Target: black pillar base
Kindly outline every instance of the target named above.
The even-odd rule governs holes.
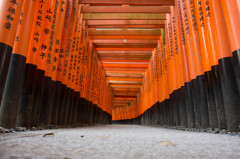
[[[214,89],[213,80],[212,81],[213,77],[211,76],[213,76],[211,71],[207,71],[209,72],[205,72],[205,77],[206,91],[208,106],[209,118],[210,128],[218,128],[218,121],[216,108],[215,99]]]
[[[223,58],[219,60],[219,67],[220,75],[223,97],[225,112],[227,124],[227,130],[230,131],[239,131],[240,119],[240,96],[238,86],[237,78],[235,74],[235,69],[234,62],[232,57],[226,57],[228,58]]]
[[[15,128],[16,126],[17,119],[18,109],[20,102],[20,97],[22,89],[22,83],[24,79],[24,73],[26,61],[26,57],[17,54],[13,54],[11,59],[10,66],[8,71],[7,78],[2,98],[1,106],[0,111],[0,124],[2,127],[9,128]],[[5,77],[0,77],[3,78]]]
[[[10,61],[12,54],[12,50],[13,48],[6,44],[2,43],[0,43],[0,104],[1,102],[3,93],[5,85],[6,80],[9,67]]]

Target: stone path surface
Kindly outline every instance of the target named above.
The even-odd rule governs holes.
[[[206,159],[210,158],[217,159],[240,159],[240,137],[220,134],[215,134],[196,132],[181,131],[169,129],[153,127],[129,125],[110,125],[106,126],[96,126],[67,129],[60,129],[36,131],[0,134],[0,159],[26,159],[40,159],[51,158],[76,159],[81,158],[92,159],[113,159],[117,158],[124,159],[132,159],[137,158],[151,159],[153,158],[160,159],[177,158],[175,159],[199,158]]]

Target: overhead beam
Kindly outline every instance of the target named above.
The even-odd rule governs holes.
[[[120,56],[122,57],[99,57],[99,59],[106,60],[114,60],[118,59],[125,60],[143,60],[150,59],[150,57],[146,58],[147,57],[133,57],[135,56],[130,57],[126,57]]]
[[[113,98],[113,103],[117,104],[120,103],[118,104],[122,103],[121,104],[123,103],[130,104],[131,102],[129,102],[132,101],[132,99],[129,101],[129,100],[116,99],[114,100]]]
[[[125,81],[141,81],[144,79],[142,78],[126,78],[112,77],[108,77],[107,80],[113,80],[118,81],[116,80]]]
[[[104,69],[106,73],[117,73],[115,72],[120,73],[144,73],[148,70],[147,69],[143,70],[131,70],[127,71],[115,70],[110,71],[112,70],[106,70]]]
[[[116,91],[116,94],[114,95],[119,96],[132,96],[130,95],[134,96],[138,96],[139,92],[133,93],[129,93],[129,95],[126,94],[128,93],[120,93],[122,92],[118,93]],[[122,101],[120,100],[115,100],[115,103]],[[125,100],[125,102],[126,102],[126,101]]]
[[[111,84],[142,84],[142,82],[138,81],[112,81],[112,80],[108,82]]]
[[[96,51],[152,51],[155,49],[153,48],[95,48]]]
[[[139,65],[140,64],[147,65],[150,63],[148,62],[142,62],[139,60],[140,61],[134,60],[132,61],[128,60],[124,60],[120,61],[122,60],[117,61],[115,60],[116,61],[105,60],[101,63],[106,64],[122,64],[120,65],[125,64],[138,64]],[[128,71],[130,70],[126,70],[124,71]],[[147,61],[146,59],[145,61]]]
[[[154,6],[171,5],[175,5],[174,0],[79,0],[79,4],[88,4],[92,6],[118,6],[125,5],[142,6]]]
[[[124,102],[123,100],[119,101],[113,101],[113,106],[116,107],[126,107],[132,104],[130,103],[134,100],[130,100],[129,102],[129,100]]]
[[[116,57],[116,54],[119,58],[120,56],[131,57],[149,57],[153,56],[150,54],[146,54],[136,53],[137,54],[131,53],[115,53],[117,54],[111,53],[98,53],[99,56],[102,57],[100,56],[107,57],[112,57],[110,56]]]
[[[101,26],[101,25],[105,26],[112,25],[110,26],[117,25],[163,25],[163,26],[165,25],[165,21],[163,20],[86,20],[86,25],[91,26],[98,25],[96,26]]]
[[[124,107],[128,106],[128,103],[124,103],[126,104],[122,103],[124,104],[118,103],[120,104],[116,103],[113,103],[113,106],[116,107]]]
[[[89,38],[94,39],[134,39],[141,40],[145,40],[149,39],[150,40],[160,40],[160,36],[159,35],[153,36],[143,36],[139,35],[133,36],[121,36],[123,35],[117,36],[107,36],[101,35],[99,36],[93,35]]]
[[[123,103],[127,104],[131,104],[130,103],[129,101],[119,100],[115,100],[114,102],[113,100],[113,104],[125,104]]]
[[[158,44],[127,44],[121,43],[123,44],[108,44],[110,45],[102,44],[96,44],[94,45],[95,49],[98,48],[152,48],[152,49],[156,48],[156,45]]]
[[[141,51],[97,51],[98,54],[131,54],[135,55],[136,54],[147,54],[152,55],[152,51],[143,51],[139,50]]]
[[[149,60],[151,57],[151,55],[145,54],[147,55],[141,54],[135,54],[137,55],[129,54],[99,54],[100,60],[105,60],[102,58],[111,58],[107,60],[124,60],[122,59],[129,60],[135,60],[130,58],[141,58],[141,60]],[[119,59],[115,56],[117,55],[119,58]]]
[[[148,68],[148,64],[109,64],[103,63],[102,66],[104,68],[146,68],[147,69]]]
[[[114,99],[124,99],[122,100],[127,99],[136,99],[136,97],[134,96],[130,96],[126,97],[122,96],[114,96]]]
[[[144,76],[145,75],[139,74],[116,74],[110,73],[106,73],[106,77],[134,77],[143,78]]]
[[[106,72],[110,70],[111,71],[129,71],[127,70],[132,71],[141,71],[139,72],[143,71],[146,71],[146,69],[139,68],[135,69],[131,68],[104,68],[104,69]]]
[[[147,60],[98,60],[103,63],[107,63],[120,62],[141,62],[148,63],[151,61]]]
[[[105,40],[101,39],[94,39],[93,38],[92,43],[97,44],[119,44],[123,43],[128,44],[151,44],[159,42],[156,40],[135,40],[129,39],[131,40],[118,39],[120,40],[114,39],[103,39]]]
[[[86,20],[108,20],[106,19],[113,20],[166,20],[166,14],[152,13],[86,13],[83,15],[83,19]]]
[[[130,102],[132,102],[136,99],[130,99],[132,98],[127,99],[126,97],[126,99],[122,98],[117,99],[113,98],[113,102],[122,101],[126,101],[126,102],[130,104]],[[127,101],[128,101],[129,102],[127,102]]]
[[[137,93],[141,90],[138,88],[126,88],[128,89],[120,88],[112,88],[112,91],[117,92],[115,91],[120,92],[126,92],[133,93]]]
[[[102,6],[104,7],[87,6],[82,6],[81,12],[84,13],[170,13],[170,7],[168,6],[158,6],[140,7],[123,6],[121,7],[110,7]]]
[[[113,92],[114,95],[119,96],[137,96],[138,94],[138,92],[133,93],[123,92]]]
[[[140,28],[144,29],[153,28],[165,28],[165,25],[99,25],[101,26],[94,25],[90,25],[92,26],[88,26],[88,28],[131,28],[135,29]]]
[[[132,77],[137,76],[138,78],[138,76],[142,78],[144,75],[144,73],[137,73],[139,72],[131,73],[126,73],[128,72],[124,73],[110,72],[106,72],[106,75],[109,77],[119,77],[117,76],[126,77]]]
[[[89,36],[160,36],[161,34],[161,29],[145,29],[147,30],[141,29],[126,29],[114,30],[110,30],[106,29],[102,30],[89,29]]]
[[[120,88],[118,87],[123,88],[139,88],[143,85],[123,85],[111,84],[111,87],[115,88],[117,87]]]

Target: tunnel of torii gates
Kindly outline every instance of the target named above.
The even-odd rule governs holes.
[[[5,128],[28,127],[39,127],[46,128],[50,125],[64,126],[75,124],[91,125],[96,124],[133,124],[178,126],[203,129],[210,128],[226,129],[230,131],[240,131],[240,42],[240,0],[0,0],[0,126]]]

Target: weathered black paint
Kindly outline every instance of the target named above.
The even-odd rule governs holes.
[[[80,92],[76,92],[76,96],[75,103],[76,101],[75,106],[75,114],[73,115],[75,115],[73,123],[80,123],[79,117],[80,115],[80,101],[79,103],[80,96]]]
[[[39,126],[45,128],[48,126],[48,120],[49,110],[50,102],[51,84],[52,84],[51,82],[51,78],[46,76],[45,75],[44,80],[43,96],[42,99],[41,108],[39,122]]]
[[[216,107],[215,100],[215,96],[214,91],[212,72],[210,71],[208,71],[204,73],[205,77],[206,91],[208,105],[209,119],[210,127],[213,128],[218,128],[218,121]]]
[[[63,118],[62,125],[66,125],[68,120],[68,114],[70,102],[70,98],[71,100],[73,90],[67,87],[66,97],[65,101],[64,106]]]
[[[178,92],[179,102],[180,121],[181,123],[179,124],[183,127],[187,127],[188,126],[187,115],[186,105],[185,94],[185,89],[183,85],[179,90]]]
[[[45,71],[37,69],[35,75],[35,83],[33,92],[34,92],[32,108],[31,121],[31,126],[38,127],[38,126],[40,115],[41,108],[43,95],[44,91],[44,77]]]
[[[72,88],[71,92],[69,104],[69,107],[67,120],[67,124],[71,124],[72,120],[73,104],[74,106],[75,93],[73,89]]]
[[[83,123],[83,114],[84,116],[83,111],[83,98],[80,97],[79,100],[79,122],[82,123]],[[80,94],[81,94],[81,93],[80,92]]]
[[[179,98],[180,94],[179,96],[180,92],[179,94],[180,90],[181,89],[178,89],[174,91],[174,98],[175,104],[176,118],[176,125],[179,126],[180,126],[181,121],[180,114],[180,102],[179,104],[180,96]]]
[[[195,120],[195,127],[200,128],[201,126],[201,119],[200,104],[200,94],[199,81],[198,83],[197,79],[193,79],[191,82],[192,93],[193,99],[192,97],[194,106]]]
[[[197,76],[197,80],[199,84],[199,88],[200,94],[199,93],[200,101],[200,105],[201,121],[201,128],[209,128],[210,126],[209,117],[208,104],[206,90],[206,84],[204,75],[199,75],[201,76]]]
[[[195,127],[196,126],[196,122],[195,113],[193,100],[192,87],[192,83],[190,82],[186,82],[184,86],[184,97],[183,97],[186,103],[187,119],[188,123],[188,127],[191,128]]]
[[[215,65],[217,66],[212,66],[212,73],[213,85],[215,98],[216,108],[218,120],[218,127],[221,129],[226,129],[227,127],[225,111],[223,99],[222,89],[221,82],[220,78],[219,65]]]
[[[62,85],[60,81],[56,81],[55,84],[54,94],[53,105],[52,110],[51,125],[57,125],[58,114],[59,112],[61,97],[60,99],[61,93],[61,91]]]
[[[0,124],[2,127],[9,128],[15,128],[16,126],[18,110],[20,102],[20,97],[22,89],[22,83],[24,79],[24,73],[26,62],[26,58],[23,56],[17,54],[13,54],[11,60],[7,76],[7,78],[2,98],[1,106],[0,111]]]
[[[51,125],[51,121],[52,117],[53,106],[55,94],[56,81],[51,80],[50,94],[49,107],[47,111],[47,115],[46,126],[47,126]]]
[[[64,111],[66,97],[67,89],[66,85],[62,84],[61,87],[60,100],[58,113],[57,120],[57,125],[63,125]]]
[[[240,120],[240,96],[238,86],[237,78],[235,73],[235,69],[234,62],[232,57],[226,57],[228,58],[223,58],[219,60],[219,67],[220,75],[223,97],[224,104],[225,110],[226,119],[227,123],[227,130],[230,131],[235,131],[239,130]]]
[[[234,61],[235,69],[237,79],[239,91],[240,91],[240,47],[239,49],[234,51],[233,53],[233,57]]]
[[[23,72],[24,78],[22,82],[21,83],[23,84],[20,84],[22,88],[21,89],[21,93],[19,106],[18,113],[17,121],[17,125],[23,127],[30,127],[32,118],[31,117],[33,101],[34,93],[35,82],[36,66],[31,64],[26,64],[25,67],[24,74]]]
[[[6,44],[2,43],[0,43],[0,104],[1,102],[1,101],[3,93],[6,80],[8,71],[11,58],[12,54],[12,49],[14,49],[10,46]]]

